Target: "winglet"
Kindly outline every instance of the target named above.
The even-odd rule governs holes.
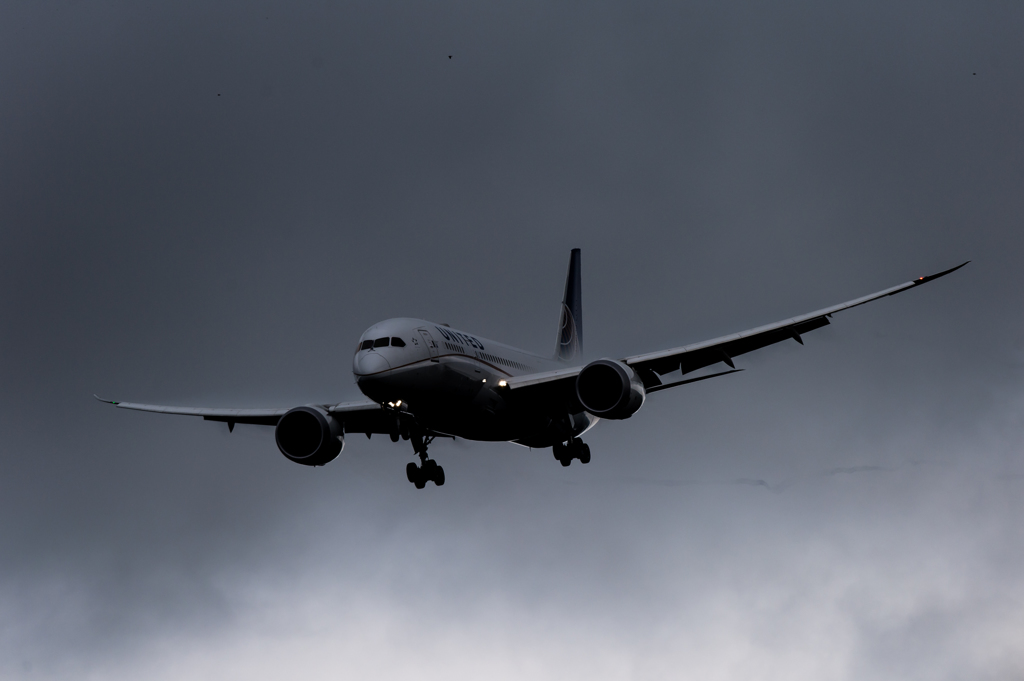
[[[967,261],[959,265],[939,273],[921,277],[913,281],[913,285],[919,285],[933,280],[942,277],[959,269],[972,261]]]
[[[99,401],[105,403],[115,405],[115,406],[119,404],[119,402],[117,401],[109,400],[101,398],[98,395],[94,394],[94,398]]]

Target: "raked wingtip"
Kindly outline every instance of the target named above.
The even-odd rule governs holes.
[[[938,273],[921,277],[913,281],[914,284],[922,284],[944,276],[958,270],[971,262],[970,259],[959,265]]]

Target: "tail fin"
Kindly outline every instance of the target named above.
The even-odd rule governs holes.
[[[572,249],[566,281],[562,307],[555,355],[557,360],[570,361],[578,358],[582,353],[582,309],[581,286],[581,249]]]

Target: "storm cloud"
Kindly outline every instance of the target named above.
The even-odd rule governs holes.
[[[0,18],[0,677],[12,679],[351,678],[752,679],[1014,679],[1024,677],[1024,453],[1024,329],[1019,312],[1024,244],[1024,7],[1011,2],[718,3],[132,3],[83,1],[4,3]],[[593,463],[562,468],[545,449],[439,440],[431,451],[447,472],[446,487],[417,490],[404,479],[410,445],[352,436],[338,460],[319,470],[293,465],[276,451],[272,429],[114,410],[91,397],[200,406],[273,407],[357,399],[350,358],[363,329],[390,316],[421,316],[544,354],[553,351],[565,268],[570,248],[582,248],[586,356],[617,357],[694,342],[789,317],[971,261],[949,278],[841,314],[806,338],[736,359],[742,373],[657,393],[627,422],[603,422],[588,435]]]

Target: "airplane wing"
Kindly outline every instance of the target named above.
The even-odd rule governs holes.
[[[647,393],[714,377],[737,372],[732,358],[779,342],[793,339],[803,345],[802,335],[815,329],[828,325],[833,314],[848,309],[919,286],[953,272],[967,264],[965,263],[936,274],[926,276],[862,297],[802,315],[734,334],[666,350],[631,356],[620,360],[634,369],[640,377]],[[506,379],[509,388],[551,402],[581,408],[575,393],[575,378],[584,367],[579,366]],[[729,366],[731,370],[700,377],[666,383],[662,382],[660,376],[680,369],[685,374],[722,362]]]
[[[270,409],[227,409],[182,407],[133,403],[107,400],[94,396],[99,401],[113,405],[117,408],[166,414],[200,416],[207,420],[228,423],[231,430],[236,423],[273,426],[292,408]],[[393,429],[394,416],[379,404],[368,400],[330,405],[313,405],[322,408],[344,424],[345,433],[390,433]]]

